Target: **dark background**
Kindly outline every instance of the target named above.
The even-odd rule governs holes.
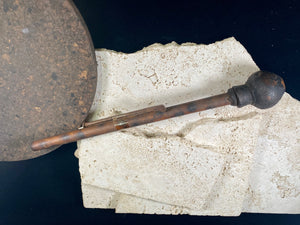
[[[235,1],[231,0],[189,1],[153,1],[89,0],[75,0],[74,2],[85,20],[91,34],[95,48],[105,48],[125,52],[134,52],[144,47],[157,42],[165,44],[174,41],[178,43],[191,42],[209,44],[233,36],[244,45],[260,68],[274,72],[284,77],[288,92],[295,98],[300,99],[299,83],[300,41],[300,6],[299,1],[284,0],[280,1]],[[78,171],[78,161],[73,154],[77,145],[73,143],[62,147],[51,153],[36,159],[18,162],[0,162],[0,225],[15,224],[131,224],[139,223],[148,224],[271,224],[300,224],[300,215],[250,214],[244,213],[238,217],[170,216],[117,214],[111,210],[89,209],[83,209],[80,185],[80,175]]]

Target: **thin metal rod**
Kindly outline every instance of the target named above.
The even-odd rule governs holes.
[[[240,107],[250,104],[261,109],[269,108],[275,105],[281,98],[285,91],[285,85],[283,79],[276,74],[265,71],[258,71],[250,76],[244,85],[235,86],[227,90],[227,93],[214,96],[166,108],[162,105],[157,106],[119,115],[97,121],[86,123],[85,128],[33,142],[31,148],[34,150],[39,150],[76,141],[82,139],[102,134],[140,125],[168,119],[174,117],[188,114],[222,106],[229,105]]]
[[[59,135],[39,140],[33,142],[31,148],[36,151],[48,148],[54,146],[65,144],[77,141],[82,139],[123,129],[159,121],[167,119],[192,113],[206,110],[231,104],[232,100],[229,94],[227,93],[181,104],[173,106],[166,108],[162,105],[157,106],[119,115],[114,116],[96,121],[91,122],[86,124],[84,128],[76,130]]]

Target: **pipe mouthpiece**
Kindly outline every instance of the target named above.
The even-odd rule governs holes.
[[[228,90],[228,94],[229,94],[232,101],[232,105],[239,106],[237,107],[242,107],[246,105],[251,104],[261,109],[266,109],[271,107],[278,103],[285,91],[285,85],[283,79],[279,76],[273,73],[265,71],[259,71],[252,74],[244,85],[235,86]]]

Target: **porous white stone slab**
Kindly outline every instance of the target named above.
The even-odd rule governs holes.
[[[244,201],[244,211],[255,211],[260,209],[258,205],[252,206],[252,198],[255,187],[248,188],[248,176],[251,167],[260,117],[260,111],[250,106],[239,110],[229,106],[186,116],[128,130],[122,133],[109,134],[79,142],[80,168],[82,179],[84,207],[95,208],[115,207],[117,212],[172,214],[184,213],[200,215],[238,215],[241,211],[246,192],[253,194]],[[96,52],[99,65],[98,69],[102,77],[101,91],[97,91],[91,116],[92,120],[122,112],[132,111],[141,108],[159,104],[172,105],[224,92],[233,85],[244,83],[248,76],[259,69],[241,44],[231,38],[209,46],[189,44],[179,46],[174,43],[164,46],[156,44],[134,54],[126,54],[103,50]],[[185,186],[188,179],[195,180],[195,177],[205,182],[205,185],[190,187]],[[194,150],[203,150],[203,155],[208,161],[197,164],[204,158],[198,159],[199,155],[195,153],[191,154]],[[165,190],[173,186],[177,182],[178,187],[170,192]],[[101,195],[101,198],[91,201],[93,195]],[[173,161],[177,162],[177,168],[169,167]],[[170,163],[163,166],[157,159]],[[171,183],[165,180],[173,180],[176,176],[175,182]],[[200,193],[190,192],[196,188]],[[153,185],[152,181],[158,181],[158,185]],[[180,166],[184,166],[185,170],[179,170]],[[194,168],[197,174],[190,173]],[[202,184],[196,180],[193,184]],[[210,179],[205,179],[210,172]],[[145,176],[140,178],[140,172]],[[147,176],[149,171],[152,176]],[[148,149],[145,154],[143,150]],[[117,144],[112,146],[117,140]]]

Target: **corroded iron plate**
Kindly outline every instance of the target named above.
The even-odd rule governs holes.
[[[12,0],[0,2],[0,107],[0,161],[13,161],[33,158],[47,153],[55,149],[35,152],[30,149],[31,141],[77,129],[86,117],[92,103],[96,88],[97,68],[94,51],[90,36],[82,18],[72,2],[68,0]]]

